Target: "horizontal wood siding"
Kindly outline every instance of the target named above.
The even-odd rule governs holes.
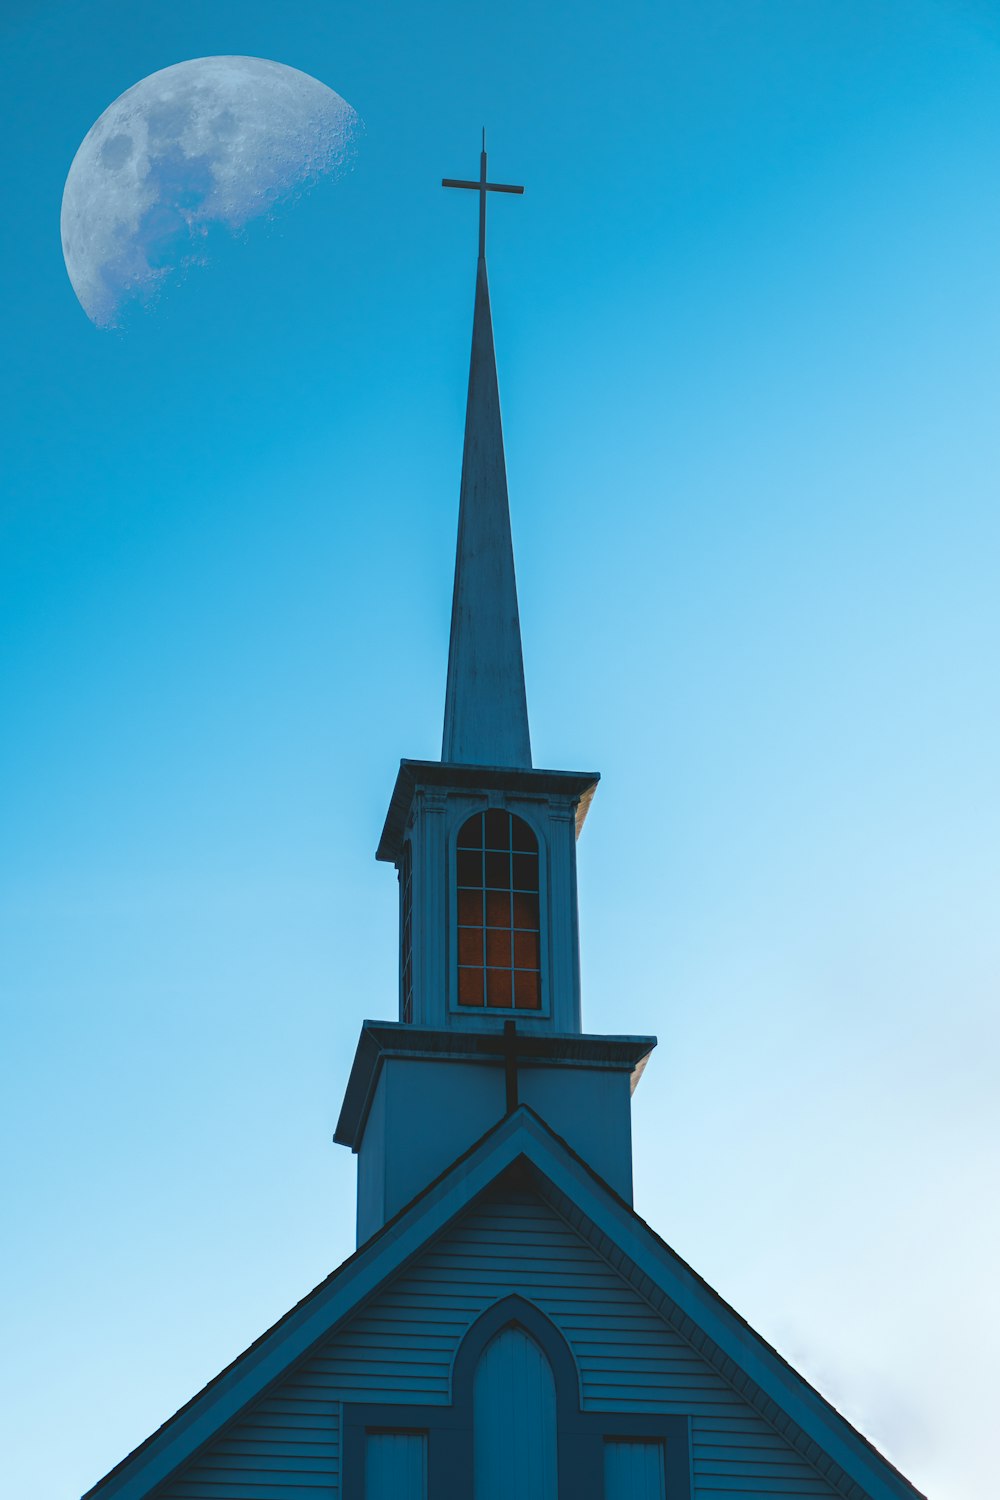
[[[186,1472],[157,1494],[157,1500],[339,1500],[338,1402],[447,1404],[452,1359],[467,1328],[493,1301],[516,1292],[537,1305],[565,1335],[580,1369],[583,1404],[589,1411],[684,1414],[692,1420],[694,1493],[698,1500],[735,1496],[753,1500],[838,1500],[843,1495],[788,1444],[611,1264],[612,1250],[603,1254],[537,1195],[502,1190],[487,1196],[313,1354],[245,1418],[221,1435]]]
[[[771,1500],[797,1500],[797,1496],[826,1499],[838,1494],[813,1466],[802,1460],[764,1420],[745,1407],[744,1414],[710,1417],[698,1414],[692,1418],[693,1464],[696,1494],[704,1497],[733,1495]]]
[[[304,1378],[308,1373],[308,1364],[217,1437],[180,1475],[157,1492],[156,1500],[337,1500],[340,1490],[339,1404],[335,1396]]]
[[[807,1463],[739,1395],[560,1215],[535,1195],[504,1193],[486,1197],[339,1333],[311,1363],[345,1400],[447,1403],[451,1362],[464,1331],[495,1299],[517,1292],[540,1307],[565,1335],[580,1368],[584,1407],[594,1411],[679,1413],[692,1418],[695,1495],[707,1500],[721,1492],[764,1500],[835,1500],[839,1493]]]

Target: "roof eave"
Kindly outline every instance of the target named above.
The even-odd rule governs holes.
[[[496,1033],[419,1027],[408,1023],[365,1020],[362,1028],[333,1140],[358,1151],[381,1069],[389,1057],[462,1063],[495,1062]],[[545,1032],[519,1035],[519,1054],[525,1067],[569,1067],[629,1073],[633,1088],[658,1040],[651,1036],[616,1036]]]
[[[401,854],[403,838],[415,794],[418,788],[425,786],[475,792],[481,789],[526,794],[530,796],[561,795],[573,797],[576,803],[576,830],[579,835],[600,779],[598,772],[579,772],[413,760],[403,758],[400,765],[376,854],[376,860],[397,863]]]
[[[530,1108],[522,1104],[466,1151],[345,1262],[91,1490],[83,1500],[144,1500],[291,1365],[306,1355],[449,1225],[474,1199],[516,1162],[526,1161],[562,1196],[571,1224],[580,1216],[626,1254],[638,1277],[640,1294],[647,1299],[655,1288],[691,1323],[689,1336],[706,1358],[732,1366],[728,1379],[741,1375],[744,1398],[753,1405],[763,1398],[785,1422],[803,1438],[815,1442],[845,1478],[834,1486],[847,1494],[855,1483],[870,1500],[926,1500],[922,1494],[636,1214],[632,1208]]]

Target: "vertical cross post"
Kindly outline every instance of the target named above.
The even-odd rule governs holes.
[[[524,186],[492,183],[487,180],[487,155],[485,145],[485,130],[484,128],[480,161],[480,175],[478,181],[470,180],[442,179],[442,187],[459,188],[479,191],[479,259],[485,259],[486,230],[486,193],[493,192],[523,194]]]
[[[480,1050],[495,1057],[503,1063],[505,1087],[505,1116],[514,1112],[519,1107],[519,1075],[518,1068],[520,1057],[524,1055],[520,1049],[515,1019],[506,1019],[503,1023],[502,1034],[491,1033],[483,1037],[478,1045]]]

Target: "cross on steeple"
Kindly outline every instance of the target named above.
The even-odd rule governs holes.
[[[451,628],[441,760],[454,764],[531,767],[531,756],[499,396],[485,252],[486,194],[491,191],[521,194],[523,187],[488,182],[484,131],[479,182],[443,179],[443,185],[480,192],[480,229]]]
[[[524,1056],[524,1050],[519,1044],[515,1019],[506,1019],[503,1024],[503,1031],[501,1035],[484,1038],[482,1044],[484,1051],[498,1054],[504,1066],[505,1078],[505,1114],[510,1114],[519,1107],[519,1081],[518,1068],[520,1058]]]
[[[483,128],[481,157],[480,162],[480,176],[478,181],[449,179],[442,179],[442,187],[478,190],[480,199],[479,210],[479,259],[485,259],[486,221],[486,194],[490,191],[518,194],[523,194],[524,186],[493,183],[487,181],[487,154],[485,146],[485,128]]]

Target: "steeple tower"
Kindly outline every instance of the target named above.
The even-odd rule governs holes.
[[[399,1500],[704,1500],[721,1493],[819,1500],[926,1500],[632,1211],[630,1096],[656,1038],[582,1033],[577,942],[576,842],[597,776],[531,768],[485,256],[486,150],[477,183],[445,183],[480,191],[480,242],[443,759],[402,761],[376,857],[396,865],[400,891],[399,1020],[364,1021],[334,1138],[357,1154],[357,1250],[100,1482],[83,1500],[188,1500],[212,1495]]]
[[[597,774],[532,768],[485,245],[487,192],[521,193],[522,187],[488,182],[485,140],[478,181],[444,179],[443,185],[480,192],[479,243],[442,754],[441,761],[402,760],[376,856],[397,866],[400,888],[400,989],[398,1022],[365,1021],[335,1136],[358,1154],[358,1237],[365,1240],[501,1117],[529,1104],[626,1199],[631,1197],[630,1089],[655,1038],[584,1036],[581,1025],[576,843],[599,778]]]
[[[477,189],[480,194],[480,236],[474,310],[442,752],[443,762],[530,768],[531,753],[496,364],[485,249],[487,191],[523,192],[521,187],[488,183],[485,132],[478,183],[446,179],[442,185]]]

